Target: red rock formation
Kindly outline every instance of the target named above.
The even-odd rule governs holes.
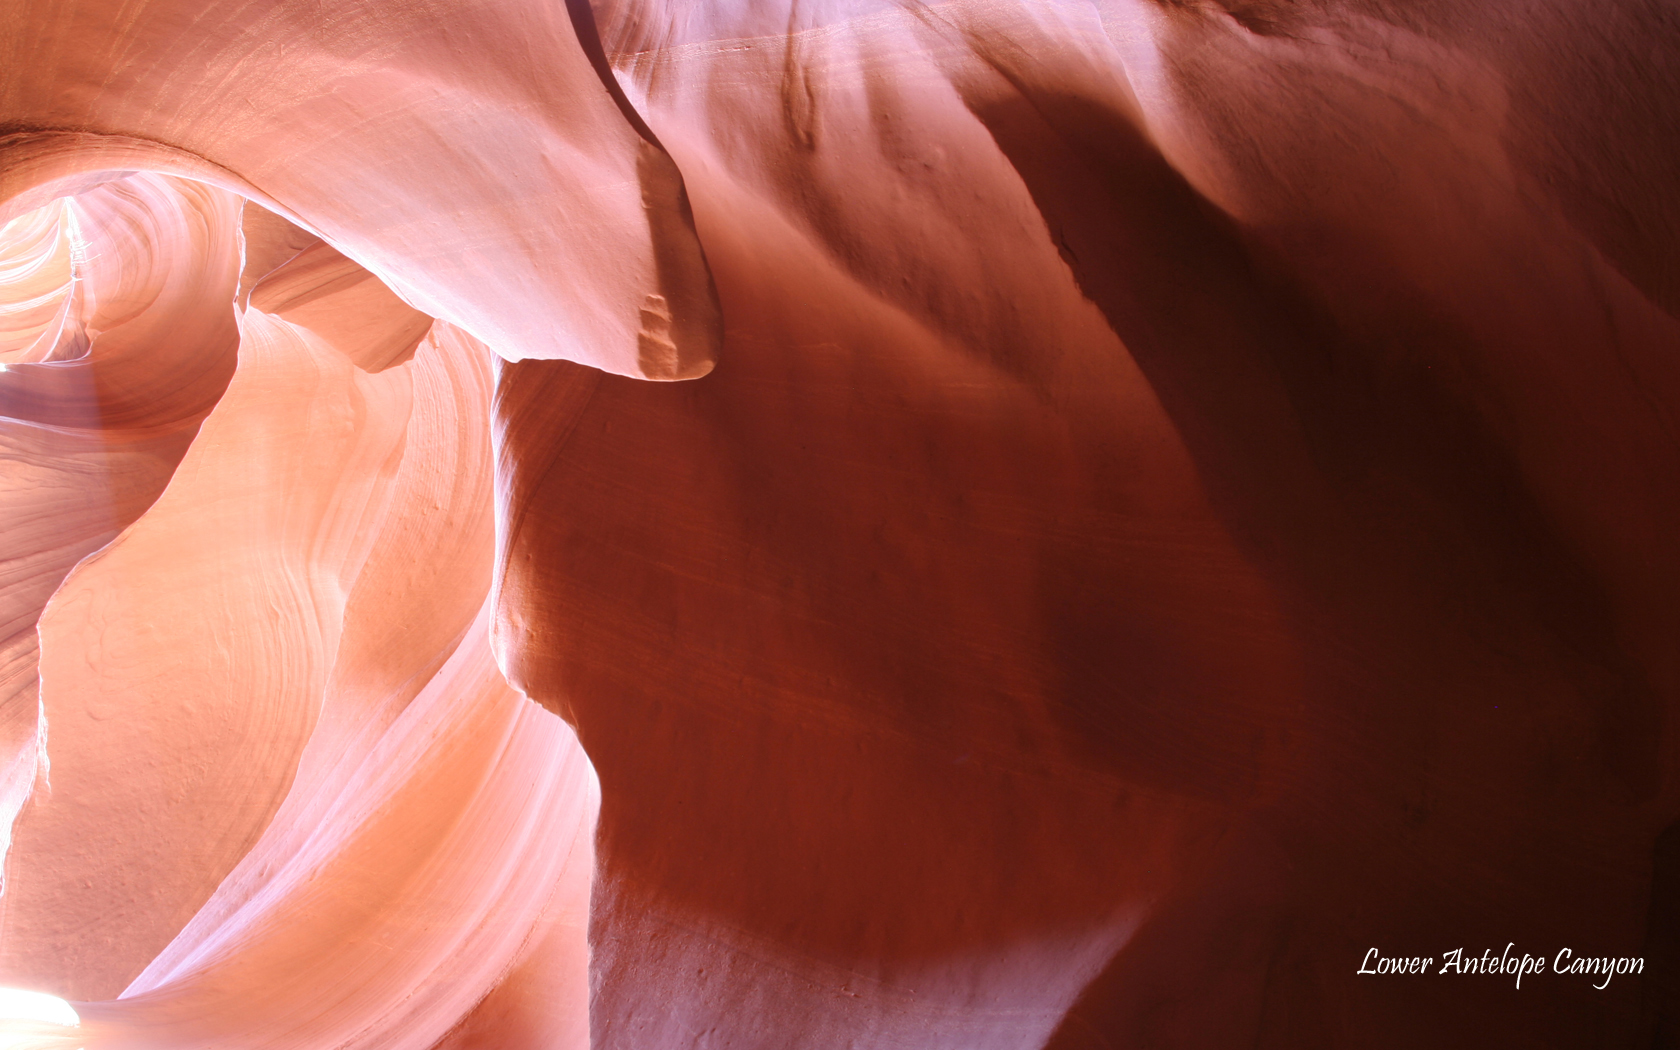
[[[1480,6],[1241,2],[693,4],[638,0],[552,5],[282,4],[262,18],[232,3],[173,0],[128,16],[28,2],[1,16],[42,42],[0,92],[0,193],[15,211],[79,190],[118,164],[202,178],[274,209],[195,242],[194,266],[243,242],[246,271],[204,302],[239,320],[239,368],[154,506],[64,581],[37,582],[43,684],[54,782],[19,817],[5,912],[6,981],[89,999],[73,1046],[553,1046],[585,1043],[582,908],[590,900],[588,1026],[597,1047],[1084,1047],[1665,1045],[1680,1022],[1680,799],[1674,778],[1680,566],[1666,537],[1680,510],[1671,415],[1680,397],[1673,123],[1680,24],[1635,0]],[[79,308],[51,213],[11,225],[0,274],[18,274],[0,345],[18,355]],[[1433,957],[1517,953],[1642,957],[1646,971],[1606,985],[1563,974],[1360,976],[1366,952]],[[35,724],[20,715],[9,745],[27,771]],[[157,401],[127,379],[97,400]],[[19,461],[64,470],[46,447]]]
[[[302,0],[256,9],[230,0],[186,0],[127,15],[115,0],[65,7],[48,0],[10,4],[0,64],[13,71],[0,87],[0,195],[15,211],[84,185],[90,172],[139,167],[204,179],[258,200],[331,240],[420,308],[461,325],[508,357],[564,357],[647,378],[685,378],[708,370],[715,339],[715,307],[677,172],[581,48],[565,6],[477,2],[442,10],[402,2],[347,5],[330,13]]]
[[[237,335],[225,301],[237,276],[237,197],[201,185],[158,176],[139,175],[113,182],[11,221],[0,236],[4,249],[5,340],[0,355],[6,471],[0,475],[0,506],[5,506],[5,573],[0,582],[0,794],[0,847],[9,842],[13,818],[47,769],[38,760],[47,734],[37,687],[37,621],[45,604],[79,560],[106,545],[156,499],[231,374]]]

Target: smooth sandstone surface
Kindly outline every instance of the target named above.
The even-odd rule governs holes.
[[[277,5],[175,0],[67,7],[30,0],[2,14],[0,94],[0,309],[0,413],[30,440],[4,462],[7,660],[3,802],[18,814],[0,909],[0,981],[77,999],[81,1030],[9,1029],[33,1047],[808,1048],[1667,1046],[1680,1025],[1680,792],[1673,718],[1680,684],[1675,405],[1680,402],[1680,206],[1671,133],[1680,108],[1680,22],[1639,0],[1466,4],[974,0]],[[1640,957],[1645,971],[1608,984],[1555,975],[1358,976],[1364,954],[1432,955],[1516,951]],[[199,290],[124,340],[96,323],[100,283]],[[155,434],[171,435],[144,475],[106,451]],[[131,494],[94,500],[87,448],[106,482]]]
[[[0,198],[33,202],[107,169],[154,169],[203,178],[272,205],[334,243],[427,313],[456,322],[509,357],[561,357],[651,379],[687,378],[709,369],[716,344],[715,304],[677,170],[614,96],[616,90],[580,44],[572,21],[588,8],[560,3],[377,3],[325,9],[307,0],[258,7],[238,0],[60,5],[49,0],[27,0],[0,12],[0,68],[16,71],[0,84]]]
[[[50,598],[77,562],[106,545],[156,499],[231,375],[238,334],[225,300],[240,270],[237,241],[238,197],[202,185],[155,175],[139,175],[102,186],[13,220],[0,236],[7,246],[0,272],[6,334],[0,354],[0,436],[5,468],[0,477],[6,548],[0,582],[0,857],[10,837],[13,820],[38,784],[48,787],[47,720],[39,689],[37,622]]]
[[[586,1045],[585,931],[597,786],[572,732],[508,686],[490,658],[486,602],[493,554],[489,401],[492,354],[465,334],[415,315],[372,277],[301,233],[271,228],[269,242],[306,245],[295,255],[256,253],[267,274],[247,276],[257,303],[238,314],[239,367],[158,502],[114,542],[78,566],[42,616],[44,717],[59,733],[52,784],[18,820],[3,926],[5,979],[83,999],[76,1045],[434,1046],[492,1003],[499,1046]],[[227,321],[234,320],[232,271],[219,297]],[[238,204],[223,235],[238,258]],[[261,1010],[247,991],[267,988]]]
[[[746,1045],[1024,1046],[1404,1045],[1429,1040],[1628,1045],[1668,1010],[1660,978],[1510,997],[1473,982],[1379,983],[1353,975],[1367,945],[1599,945],[1669,972],[1651,844],[1672,819],[1673,565],[1658,538],[1676,510],[1666,434],[1678,329],[1662,305],[1664,271],[1608,259],[1612,239],[1571,214],[1615,177],[1569,141],[1582,170],[1562,192],[1534,135],[1533,68],[1508,60],[1574,26],[1566,17],[1479,41],[1474,27],[1384,21],[1381,9],[1226,14],[1213,8],[983,4],[753,10],[624,4],[599,18],[629,92],[685,172],[728,325],[718,373],[694,386],[656,390],[539,362],[504,370],[501,455],[515,483],[503,645],[516,683],[574,718],[603,782],[602,865],[594,917],[599,1046],[694,1045],[702,1032]],[[1634,140],[1623,155],[1642,188],[1666,170]]]

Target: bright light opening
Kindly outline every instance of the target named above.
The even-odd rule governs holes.
[[[65,1026],[78,1026],[80,1022],[79,1016],[66,1000],[44,993],[8,988],[0,988],[0,1024],[9,1021],[21,1021],[42,1022]],[[3,1029],[0,1029],[0,1046],[5,1045]]]

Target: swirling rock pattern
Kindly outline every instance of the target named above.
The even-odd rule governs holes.
[[[677,170],[640,122],[623,111],[608,70],[590,61],[573,24],[583,5],[382,3],[344,6],[331,15],[307,0],[290,0],[259,14],[241,1],[148,4],[129,12],[114,0],[69,8],[44,0],[8,6],[0,65],[22,72],[0,83],[0,198],[29,199],[79,188],[89,172],[133,166],[205,178],[277,207],[349,253],[417,307],[459,324],[508,357],[568,358],[647,378],[686,378],[709,370],[716,340],[715,304]],[[431,162],[417,165],[410,151],[424,142]]]
[[[19,819],[3,937],[10,980],[109,1004],[84,1004],[77,1045],[433,1046],[452,1031],[470,1032],[474,1010],[493,1009],[500,1045],[582,1045],[587,1039],[584,935],[597,787],[572,731],[508,686],[490,658],[486,603],[493,555],[489,405],[492,354],[473,339],[408,308],[371,275],[309,236],[262,218],[240,224],[236,204],[219,232],[237,260],[241,227],[268,226],[267,244],[303,245],[290,259],[259,244],[247,266],[250,305],[238,315],[238,368],[157,503],[61,584],[41,621],[44,713],[57,732],[52,789]],[[234,271],[209,297],[233,321]],[[267,985],[266,1014],[240,989]]]
[[[228,296],[238,275],[238,197],[198,184],[155,175],[134,175],[20,217],[7,225],[7,348],[0,356],[0,441],[7,469],[0,476],[0,505],[5,508],[4,576],[0,578],[0,825],[0,846],[9,841],[12,821],[46,769],[40,759],[47,728],[38,694],[37,619],[74,564],[105,545],[155,501],[231,374],[238,337]]]
[[[1680,402],[1680,204],[1670,130],[1680,117],[1680,23],[1639,0],[1400,5],[1378,0],[1054,0],[309,4],[20,2],[1,13],[0,80],[1,393],[30,438],[9,475],[9,581],[4,803],[18,813],[4,906],[4,979],[86,1000],[72,1046],[994,1048],[1659,1044],[1680,1026],[1680,794],[1673,715],[1680,692],[1675,405]],[[1507,987],[1504,976],[1373,979],[1354,972],[1370,945],[1418,956],[1503,947],[1644,958],[1639,977]],[[121,501],[84,492],[77,451],[158,435],[174,441]],[[166,338],[162,293],[131,314],[109,287],[202,289]],[[43,710],[52,786],[25,805],[40,749]]]

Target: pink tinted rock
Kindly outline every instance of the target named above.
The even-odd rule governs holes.
[[[29,207],[80,189],[114,169],[161,170],[208,180],[258,200],[326,238],[425,312],[457,323],[509,358],[568,358],[629,375],[668,380],[701,375],[711,367],[717,328],[715,301],[689,213],[680,173],[587,51],[597,44],[583,4],[509,5],[482,0],[442,12],[420,5],[377,3],[327,9],[299,0],[258,8],[229,0],[183,0],[128,10],[115,1],[67,8],[33,0],[5,9],[0,68],[29,71],[0,81],[0,206]]]

